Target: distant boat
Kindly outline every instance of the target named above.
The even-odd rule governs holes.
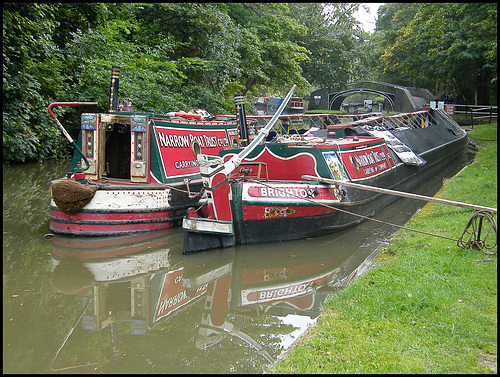
[[[264,106],[268,109],[270,114],[274,112],[280,105],[283,101],[285,97],[274,96],[270,97],[254,97],[254,105],[258,106]],[[303,99],[299,97],[292,97],[287,105],[286,104],[285,110],[299,111],[303,111],[304,109]]]

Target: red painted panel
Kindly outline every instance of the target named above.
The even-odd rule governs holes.
[[[154,127],[156,143],[160,152],[163,167],[166,174],[169,178],[182,175],[199,173],[199,167],[191,148],[192,142],[197,141],[200,145],[202,153],[210,155],[217,155],[222,148],[229,147],[230,143],[225,129],[196,129],[196,124],[193,124],[190,129],[186,129],[171,127],[164,127],[160,126]],[[229,137],[233,139],[232,133],[228,130]]]
[[[206,287],[197,291],[193,296],[189,296],[183,286],[182,279],[184,268],[180,268],[180,269],[172,271],[166,273],[162,284],[160,296],[157,303],[153,317],[153,322],[157,321],[162,318],[170,314],[176,310],[186,305],[200,296],[206,293]]]
[[[294,185],[291,184],[286,186],[282,185],[258,185],[249,187],[248,192],[249,196],[254,198],[289,199],[312,198],[316,200],[340,200],[340,193],[337,188],[331,187],[326,188],[318,186]]]
[[[276,156],[270,153],[266,147],[263,152],[255,159],[245,159],[245,161],[251,162],[255,161],[267,163],[267,169],[270,180],[302,180],[301,176],[306,174],[309,175],[316,175],[315,169],[316,167],[316,162],[312,154],[302,153],[292,157],[285,158]],[[225,158],[228,160],[230,156]]]
[[[253,220],[272,219],[290,217],[301,217],[314,216],[334,213],[336,210],[322,206],[289,206],[277,205],[279,206],[271,205],[243,205],[243,216],[244,220]]]
[[[160,219],[169,217],[169,211],[154,212],[146,213],[131,212],[125,213],[104,213],[82,212],[74,214],[68,215],[63,212],[51,210],[50,214],[52,218],[67,220],[73,220],[77,221],[81,220],[88,221],[112,221],[129,220]]]
[[[226,175],[222,173],[217,173],[212,179],[211,185],[216,188],[213,191],[213,201],[214,209],[216,216],[217,220],[226,221],[232,221],[232,212],[229,198],[230,190],[230,186],[228,181]],[[219,184],[221,185],[216,187]]]
[[[342,152],[341,156],[343,163],[352,179],[356,180],[369,178],[380,174],[391,169],[395,165],[385,146],[379,145],[370,148],[358,150],[354,150],[346,152]]]

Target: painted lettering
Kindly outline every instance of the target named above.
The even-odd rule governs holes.
[[[180,303],[187,298],[188,298],[186,290],[182,292],[179,292],[179,293],[162,301],[159,306],[158,309],[157,314],[159,314],[164,311],[165,311],[174,306]]]
[[[320,192],[316,189],[307,188],[289,187],[280,187],[274,188],[264,187],[260,187],[258,192],[258,196],[265,198],[306,198],[310,197],[315,198],[313,197]]]
[[[263,291],[259,292],[259,300],[272,299],[298,294],[305,292],[308,287],[312,284],[309,282],[307,283],[303,283],[299,285],[290,286],[285,288],[280,288],[267,291]]]
[[[385,153],[383,152],[375,151],[371,151],[371,152],[363,154],[364,155],[353,155],[354,158],[359,167],[363,167],[377,163],[385,159]]]
[[[214,136],[208,137],[210,136],[203,135],[204,139],[205,139],[205,143],[208,149],[209,148],[213,148],[217,147],[217,138]]]
[[[158,132],[158,135],[161,148],[162,147],[169,147],[170,145],[168,137],[165,137],[164,133]]]
[[[184,161],[178,161],[174,162],[174,167],[177,169],[185,169],[199,166],[196,160],[186,160]]]
[[[159,132],[157,133],[160,147],[181,148],[190,148],[194,141],[198,142],[201,148],[222,148],[230,146],[228,138],[224,137],[220,138],[216,136],[202,135],[197,136],[192,134],[168,134]]]

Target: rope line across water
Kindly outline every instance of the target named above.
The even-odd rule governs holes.
[[[480,211],[473,215],[460,239],[456,239],[441,235],[418,230],[395,224],[358,214],[326,204],[313,201],[307,198],[300,197],[284,190],[271,186],[260,181],[249,178],[247,180],[264,186],[270,188],[272,188],[277,191],[281,191],[285,193],[315,204],[323,206],[327,208],[339,211],[365,219],[398,228],[414,232],[449,240],[456,242],[459,247],[467,248],[474,247],[478,248],[484,252],[484,248],[490,249],[496,246],[497,229],[491,213],[486,211]],[[463,243],[460,241],[470,225],[475,224],[474,220],[477,218],[486,218],[490,222],[491,226],[483,242],[480,238],[480,227],[478,228],[474,225],[473,230],[470,237],[469,242]],[[486,239],[490,234],[492,230],[495,232],[495,244],[492,246],[486,246]],[[478,237],[476,237],[476,231],[479,230]],[[490,254],[497,254],[496,253],[487,253]]]

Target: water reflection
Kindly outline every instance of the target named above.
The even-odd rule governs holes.
[[[124,237],[82,238],[58,236],[50,240],[42,239],[49,226],[48,208],[50,180],[65,173],[67,163],[51,163],[10,167],[4,171],[3,295],[4,299],[3,351],[4,373],[46,373],[52,371],[76,373],[262,373],[318,318],[321,304],[328,295],[350,283],[370,265],[374,250],[394,232],[393,227],[367,221],[345,231],[322,237],[273,244],[247,245],[182,256],[183,233],[181,228]],[[375,217],[403,225],[424,203],[401,198]],[[432,195],[440,188],[442,176],[419,187],[417,193]],[[446,173],[454,174],[462,167],[461,163]]]
[[[351,280],[359,267],[359,258],[366,259],[366,253],[352,253],[352,239],[345,232],[332,239],[305,240],[300,243],[275,244],[272,248],[272,256],[263,257],[263,253],[269,254],[270,247],[259,246],[224,249],[186,256],[182,254],[183,233],[179,228],[143,235],[94,239],[57,236],[51,240],[51,283],[61,294],[73,296],[76,313],[83,313],[77,326],[84,332],[110,339],[101,341],[95,361],[84,357],[85,351],[81,349],[77,358],[62,351],[52,361],[50,370],[65,370],[86,367],[103,371],[144,373],[148,371],[177,373],[190,372],[233,372],[260,373],[282,353],[318,316],[321,302],[335,289]],[[162,356],[159,360],[153,357],[158,346]],[[167,351],[171,344],[176,344],[175,352]],[[69,344],[71,337],[60,340]],[[335,248],[324,247],[333,242]]]

